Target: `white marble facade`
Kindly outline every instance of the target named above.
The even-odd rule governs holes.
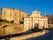
[[[45,16],[41,16],[39,11],[33,11],[31,15],[32,16],[26,17],[24,19],[24,29],[25,31],[30,29],[34,28],[35,23],[37,23],[39,25],[38,28],[42,29],[44,25],[44,28],[48,28],[48,18]]]

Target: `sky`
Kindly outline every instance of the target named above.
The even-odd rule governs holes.
[[[28,16],[29,15],[33,12],[31,11],[35,11],[36,10],[41,12],[41,15],[44,15],[45,12],[47,15],[52,15],[53,13],[53,0],[0,0],[0,13],[1,11],[1,7],[10,8],[15,8],[25,12],[27,12]]]

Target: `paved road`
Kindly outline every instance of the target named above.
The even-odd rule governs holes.
[[[18,40],[22,39],[20,40],[25,39],[35,37],[40,36],[45,34],[47,32],[44,30],[40,32],[35,32],[30,34],[24,35],[17,37],[19,36],[11,38],[10,40]]]
[[[49,32],[43,35],[41,35],[37,37],[34,35],[34,37],[29,37],[26,35],[28,37],[24,38],[26,36],[22,36],[22,39],[29,40],[53,40],[53,29],[48,29]],[[40,34],[38,33],[37,33],[38,35]],[[36,33],[35,32],[35,34],[36,34]],[[30,35],[31,35],[31,34],[30,33]],[[15,38],[16,38],[16,37],[15,36]],[[18,38],[18,37],[17,36],[17,38]]]
[[[47,34],[37,37],[29,38],[26,40],[53,40],[53,29],[49,29],[49,32]]]

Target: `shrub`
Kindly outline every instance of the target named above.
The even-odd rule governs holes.
[[[6,19],[5,19],[3,20],[2,21],[2,22],[6,22]]]
[[[13,19],[12,21],[8,21],[5,19],[0,19],[0,22],[12,23],[14,23]]]
[[[14,21],[9,22],[12,23],[14,23]]]
[[[5,19],[3,19],[2,22],[6,22],[8,23],[10,22]]]
[[[2,19],[0,19],[0,22],[2,22]]]
[[[5,22],[9,23],[10,22],[5,19],[0,19],[0,22]]]

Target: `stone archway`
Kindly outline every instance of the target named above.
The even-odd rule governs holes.
[[[36,23],[35,22],[33,31],[38,31],[39,29],[39,25],[40,24]]]
[[[40,24],[36,23],[35,22],[34,27],[39,27],[39,25]]]

